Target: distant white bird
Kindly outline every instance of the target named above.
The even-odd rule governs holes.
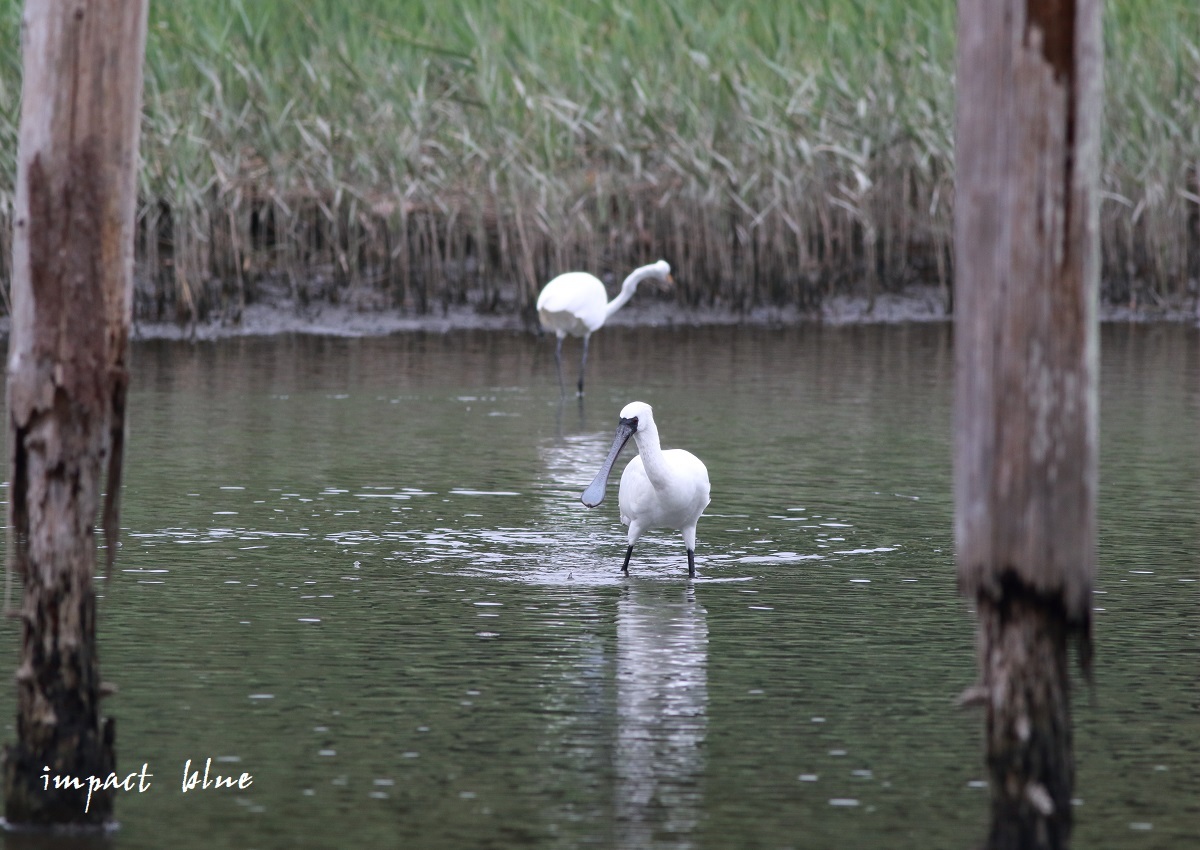
[[[588,508],[597,506],[603,499],[608,477],[619,454],[630,437],[634,437],[639,454],[627,465],[620,480],[619,499],[621,521],[628,526],[628,547],[622,570],[627,574],[634,544],[646,530],[653,528],[668,528],[681,530],[687,549],[689,576],[695,576],[694,557],[697,523],[710,501],[710,483],[706,466],[693,453],[680,449],[662,450],[651,407],[643,402],[633,402],[623,407],[612,447],[600,470],[580,498]]]
[[[612,301],[608,301],[604,284],[594,276],[585,272],[568,272],[555,277],[542,290],[537,301],[538,317],[543,328],[557,334],[556,361],[560,386],[565,391],[562,373],[562,346],[564,337],[568,334],[584,338],[578,389],[580,396],[584,391],[584,378],[590,335],[601,327],[609,317],[627,303],[634,294],[640,282],[652,277],[670,281],[670,265],[662,260],[653,264],[637,268],[624,280],[620,292]]]

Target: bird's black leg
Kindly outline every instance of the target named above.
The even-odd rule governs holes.
[[[689,571],[689,577],[695,577],[694,556],[694,550],[689,548],[687,551]]]
[[[555,351],[557,375],[560,386],[560,394],[565,395],[565,387],[563,379],[562,364],[562,357],[563,335],[557,336],[556,353]]]
[[[590,334],[583,336],[582,355],[580,373],[578,381],[578,393],[581,397],[584,393],[584,375],[586,367]]]
[[[624,574],[628,575],[628,568],[630,560],[633,550],[633,545],[628,545],[627,551],[622,569]]]

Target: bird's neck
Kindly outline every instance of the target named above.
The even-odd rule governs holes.
[[[653,268],[645,268],[636,270],[625,279],[618,295],[607,304],[606,311],[606,319],[610,317],[633,297],[640,282],[647,277],[655,273]]]
[[[669,478],[668,470],[660,445],[659,436],[656,429],[652,428],[636,433],[635,438],[644,469],[651,483],[657,490],[666,486]]]
[[[634,281],[631,285],[627,279],[618,295],[613,298],[606,306],[606,319],[611,316],[628,302],[635,294],[638,282]]]

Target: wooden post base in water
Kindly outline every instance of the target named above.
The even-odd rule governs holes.
[[[1060,599],[1039,594],[1016,580],[1004,581],[999,599],[982,593],[977,598],[978,636],[982,685],[971,692],[972,701],[986,704],[987,760],[992,788],[992,822],[987,847],[991,850],[1031,850],[1068,847],[1072,822],[1071,799],[1074,778],[1067,655],[1072,628]]]
[[[99,729],[63,729],[48,747],[36,753],[21,743],[6,747],[4,753],[5,824],[9,829],[21,831],[35,830],[106,831],[114,824],[114,790],[102,788],[90,792],[89,779],[101,784],[115,772],[115,724],[112,718],[104,718]],[[56,778],[64,787],[56,787]]]
[[[103,694],[96,651],[96,598],[92,583],[95,556],[93,536],[86,528],[73,536],[62,531],[96,512],[97,487],[70,486],[70,482],[99,478],[99,461],[93,457],[81,463],[48,464],[42,453],[48,446],[59,459],[71,453],[52,441],[54,434],[79,434],[69,421],[47,429],[48,416],[40,418],[32,440],[24,429],[15,429],[23,450],[14,452],[21,472],[28,464],[42,470],[38,485],[20,490],[34,497],[16,505],[23,541],[15,559],[24,575],[21,658],[16,677],[18,742],[5,748],[3,776],[6,823],[17,829],[48,827],[99,828],[113,821],[113,789],[100,787],[115,769],[114,723],[100,717],[100,700]]]

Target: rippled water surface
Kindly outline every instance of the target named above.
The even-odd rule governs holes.
[[[152,788],[120,796],[118,848],[170,847],[671,848],[972,847],[983,835],[988,811],[979,714],[953,704],[974,676],[971,609],[954,591],[950,488],[951,334],[946,326],[844,329],[605,329],[593,341],[587,402],[559,401],[550,340],[505,333],[416,334],[374,339],[284,338],[137,344],[122,551],[100,606],[103,674],[121,689],[106,705],[116,718],[121,769],[150,765]],[[1103,333],[1101,557],[1097,595],[1096,686],[1076,688],[1077,846],[1194,848],[1200,838],[1200,711],[1197,585],[1200,520],[1200,347],[1192,329],[1121,327]],[[614,493],[591,512],[577,500],[606,453],[620,408],[636,398],[653,404],[665,447],[686,447],[708,462],[714,499],[699,526],[696,581],[689,583],[680,536],[656,531],[637,545],[628,580],[619,573],[625,546]],[[212,773],[254,776],[248,790],[181,790],[184,766],[212,758]],[[11,688],[0,694],[5,738],[13,739]]]

